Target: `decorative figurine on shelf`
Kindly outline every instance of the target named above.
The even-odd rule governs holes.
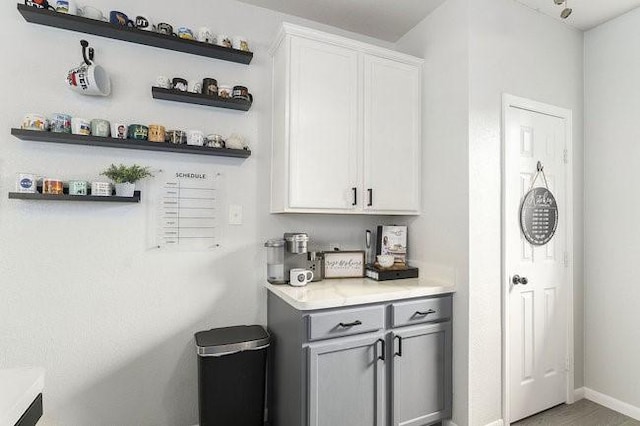
[[[106,71],[100,66],[93,63],[94,53],[94,49],[89,47],[89,43],[85,40],[81,40],[83,58],[83,62],[77,67],[70,70],[67,75],[66,81],[71,89],[83,95],[96,96],[108,96],[111,91],[111,84],[110,79]]]

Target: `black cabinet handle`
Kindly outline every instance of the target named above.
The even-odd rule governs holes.
[[[436,313],[436,311],[432,309],[427,310],[429,311],[424,312],[420,311],[416,311],[414,315],[417,316],[425,316]]]
[[[373,204],[373,189],[369,188],[368,191],[368,196],[369,200],[367,206],[372,206]]]
[[[398,339],[398,351],[394,353],[394,356],[402,357],[402,337],[397,335],[394,338]]]
[[[352,188],[353,195],[353,199],[352,206],[356,206],[357,204],[357,188],[355,187]]]
[[[382,354],[378,355],[378,360],[380,360],[385,361],[386,345],[385,340],[383,339],[378,339],[378,342],[380,342],[382,346],[381,353]]]
[[[362,325],[362,322],[358,320],[355,321],[351,323],[344,323],[340,322],[338,325],[343,328],[348,328],[356,326]]]

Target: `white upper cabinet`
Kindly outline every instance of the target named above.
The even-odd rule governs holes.
[[[271,210],[275,213],[333,213],[356,214],[420,214],[420,173],[421,155],[420,144],[421,72],[422,60],[374,46],[285,23],[272,49],[274,73],[273,78],[273,133],[271,187]]]

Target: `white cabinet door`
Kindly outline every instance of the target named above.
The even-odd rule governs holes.
[[[378,212],[395,212],[418,213],[420,208],[420,169],[421,157],[420,140],[421,98],[420,69],[416,66],[370,55],[364,55],[364,205],[366,210]]]
[[[358,52],[326,43],[300,38],[291,38],[290,84],[290,102],[289,197],[289,209],[326,209],[349,210],[355,208],[353,189],[359,187],[358,154],[359,148],[358,129]]]

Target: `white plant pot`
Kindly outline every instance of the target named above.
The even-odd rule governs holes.
[[[116,196],[123,197],[133,197],[134,195],[135,188],[135,184],[131,183],[117,183],[116,185],[115,183],[115,188]]]

